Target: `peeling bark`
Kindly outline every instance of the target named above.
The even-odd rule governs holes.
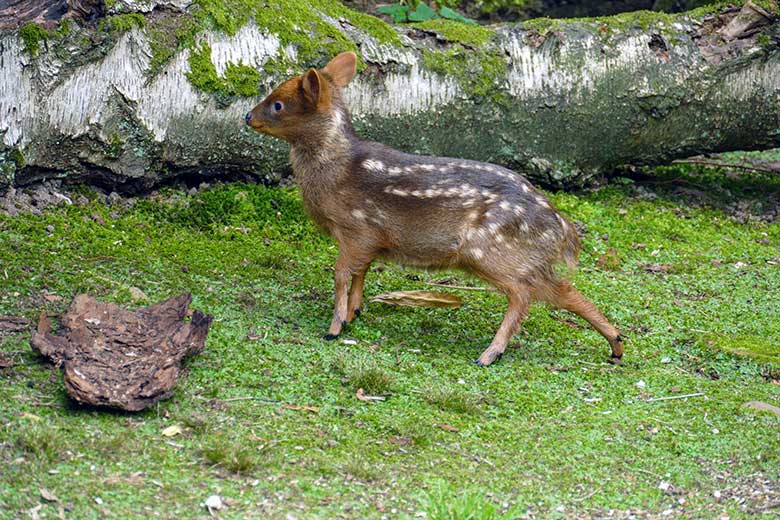
[[[102,15],[105,11],[102,0],[11,0],[7,2],[0,3],[0,29],[16,28],[26,23],[35,23],[44,27],[51,27],[60,20],[66,18],[74,18],[91,19]]]
[[[316,14],[356,45],[366,67],[345,93],[359,131],[365,136],[409,151],[490,161],[516,168],[542,184],[563,186],[580,185],[623,164],[661,164],[700,153],[780,147],[780,24],[776,15],[748,2],[745,6],[696,18],[683,14],[633,22],[580,21],[497,25],[487,43],[460,42],[438,31],[398,27],[399,44],[384,42],[349,21]],[[292,73],[277,64],[291,62],[296,69],[318,64],[301,60],[296,45],[268,28],[249,23],[232,36],[209,30],[198,35],[199,45],[208,44],[217,77],[224,78],[232,63],[254,68],[260,75],[259,95],[249,98],[216,95],[197,90],[188,78],[192,48],[180,49],[153,74],[151,36],[159,9],[147,15],[147,26],[107,37],[98,33],[94,24],[78,23],[67,39],[48,43],[35,58],[26,53],[19,35],[12,31],[0,32],[0,183],[20,185],[51,177],[97,183],[116,190],[143,190],[177,175],[250,176],[273,182],[288,164],[285,144],[247,130],[242,116],[275,84]],[[474,88],[474,74],[485,76],[481,63],[499,63],[486,88]],[[157,0],[124,0],[121,9],[143,12]],[[172,10],[176,0],[166,2],[165,17],[186,16],[186,0]],[[430,56],[443,57],[444,68],[431,65]],[[447,68],[465,56],[462,71]],[[95,42],[85,49],[77,46],[86,37]]]
[[[68,310],[61,318],[62,330],[53,335],[47,315],[42,313],[37,329],[31,337],[31,347],[62,369],[66,389],[69,396],[79,403],[138,412],[171,396],[179,375],[183,358],[202,352],[212,318],[196,310],[191,312],[191,321],[184,321],[192,298],[190,294],[184,294],[136,311],[129,311],[111,303],[102,303],[87,295],[82,294],[75,297]]]

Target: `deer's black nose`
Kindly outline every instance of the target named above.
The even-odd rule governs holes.
[[[250,124],[252,119],[252,113],[250,112],[248,112],[245,117],[246,124]]]

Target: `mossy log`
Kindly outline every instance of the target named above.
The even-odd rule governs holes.
[[[72,16],[58,24],[0,30],[0,184],[19,185],[54,177],[103,185],[116,190],[143,190],[177,176],[249,176],[274,182],[287,169],[287,145],[253,132],[243,125],[243,115],[279,81],[310,66],[320,66],[341,50],[355,50],[361,58],[360,74],[345,93],[361,135],[410,151],[490,161],[509,166],[546,185],[582,185],[625,164],[660,164],[699,153],[780,147],[780,25],[775,4],[710,7],[676,15],[643,12],[589,20],[540,20],[478,28],[444,20],[394,28],[334,1],[178,0],[114,0],[98,20]]]
[[[717,3],[717,0],[611,0],[594,2],[589,0],[495,0],[476,2],[465,0],[460,3],[461,10],[476,18],[482,18],[506,20],[519,20],[539,17],[562,18],[608,16],[632,11],[647,10],[663,12],[682,12]]]

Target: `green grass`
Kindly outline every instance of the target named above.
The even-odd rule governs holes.
[[[780,191],[778,179],[686,173],[678,182],[679,169],[648,185],[659,195],[651,199],[631,181],[589,193],[553,193],[554,204],[588,229],[575,282],[627,335],[625,365],[609,366],[607,342],[571,315],[535,306],[500,363],[485,370],[472,364],[499,325],[506,302],[494,292],[463,292],[464,306],[458,309],[393,308],[370,303],[344,336],[358,343],[321,340],[330,321],[335,246],[306,219],[297,190],[240,184],[225,185],[191,196],[168,190],[125,209],[93,202],[14,218],[0,217],[0,314],[22,315],[34,322],[42,310],[59,314],[80,291],[130,306],[132,286],[140,289],[153,301],[191,290],[194,307],[215,315],[204,353],[190,360],[173,397],[141,414],[110,413],[76,407],[68,402],[58,371],[44,365],[29,349],[29,333],[0,336],[0,348],[16,365],[0,371],[0,517],[15,518],[42,503],[39,515],[56,516],[60,505],[74,518],[207,517],[202,502],[213,493],[226,498],[229,507],[218,514],[224,518],[346,518],[415,517],[421,511],[431,518],[600,517],[611,509],[654,513],[674,509],[673,517],[712,518],[726,511],[734,518],[751,517],[735,500],[713,501],[712,493],[745,483],[757,472],[775,480],[780,477],[780,417],[743,407],[748,400],[780,404],[778,353],[780,342],[780,225],[748,219],[738,223],[721,209],[749,191],[761,200]],[[367,296],[393,290],[430,289],[423,281],[441,277],[382,263],[367,275]],[[716,198],[704,207],[694,207],[672,187],[693,185]],[[357,387],[387,400],[367,403],[355,399]],[[612,247],[617,255],[604,270],[597,262]],[[169,438],[160,433],[170,425],[181,425],[183,433]],[[40,487],[56,495],[61,503],[43,503]],[[647,401],[689,393],[705,394],[691,399]],[[679,493],[670,496],[658,487],[669,481]],[[317,412],[284,408],[284,404],[317,407]],[[63,298],[43,298],[44,291]]]

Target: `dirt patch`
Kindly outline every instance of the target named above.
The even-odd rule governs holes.
[[[736,509],[748,516],[755,515],[774,519],[780,511],[780,480],[764,473],[756,473],[742,477],[736,477],[727,472],[721,472],[714,475],[717,488],[706,492],[708,501],[699,507],[691,507],[688,503],[694,494],[703,492],[683,489],[660,480],[659,487],[668,498],[668,508],[661,511],[645,511],[640,509],[618,510],[592,510],[587,513],[581,512],[576,516],[580,518],[595,518],[615,520],[658,520],[676,518],[713,518],[719,520],[728,520],[727,509]]]
[[[10,188],[3,192],[0,189],[0,212],[13,216],[23,213],[32,213],[38,215],[46,208],[62,204],[72,204],[73,202],[71,198],[58,181],[46,181],[25,189],[19,188]]]
[[[67,394],[79,403],[132,411],[139,411],[171,396],[184,358],[202,352],[212,318],[198,311],[188,312],[191,294],[185,294],[136,311],[129,311],[111,303],[102,303],[87,295],[78,295],[61,318],[61,330],[56,334],[52,333],[50,320],[44,313],[31,340],[32,348],[62,367]],[[191,321],[184,321],[190,315]]]

